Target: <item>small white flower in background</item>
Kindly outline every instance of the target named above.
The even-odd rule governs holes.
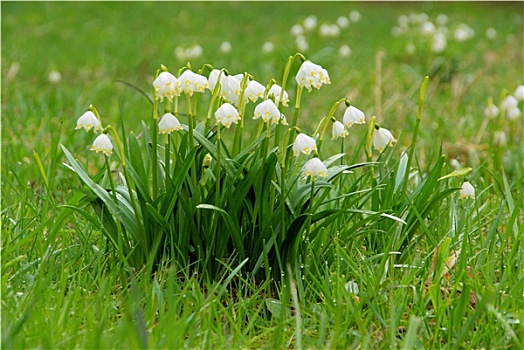
[[[55,71],[51,71],[48,76],[48,79],[51,84],[57,84],[61,81],[62,77],[60,73],[61,72]]]
[[[179,61],[182,61],[186,59],[185,54],[185,49],[183,47],[179,46],[177,46],[174,50],[175,55]]]
[[[293,145],[293,151],[295,156],[297,156],[300,152],[305,154],[307,155],[311,154],[312,151],[316,151],[317,150],[316,143],[315,139],[303,133],[301,133],[297,135]]]
[[[328,37],[332,36],[331,27],[329,24],[322,24],[319,29],[319,32],[320,36],[324,37]]]
[[[183,129],[179,121],[174,115],[170,113],[166,113],[161,119],[159,123],[158,124],[158,132],[161,134],[169,134],[175,130],[179,130]]]
[[[349,293],[356,295],[360,294],[359,293],[359,288],[357,283],[353,281],[348,281],[345,285],[345,290]]]
[[[468,40],[473,37],[475,33],[474,30],[465,24],[459,24],[459,26],[455,29],[454,33],[454,37],[456,41],[461,42]]]
[[[473,186],[468,182],[470,181],[464,181],[464,183],[463,183],[459,193],[459,198],[461,199],[470,198],[475,199],[475,190]]]
[[[332,131],[332,139],[336,139],[339,137],[345,138],[349,133],[348,132],[345,128],[344,124],[339,121],[335,121],[333,124]]]
[[[497,35],[497,31],[493,28],[488,28],[486,31],[486,37],[491,40],[495,39]]]
[[[404,28],[408,27],[409,23],[409,19],[406,15],[402,15],[397,18],[397,23],[398,23],[400,27]]]
[[[422,34],[427,36],[432,35],[435,33],[436,29],[435,25],[430,21],[425,21],[421,26],[420,30]]]
[[[268,41],[269,42],[265,42],[262,46],[262,51],[265,53],[270,53],[274,51],[274,45],[273,43]]]
[[[228,103],[225,103],[220,106],[215,113],[216,122],[217,124],[221,123],[223,125],[228,129],[233,123],[237,124],[240,119],[239,113],[236,108],[232,105]]]
[[[513,96],[518,100],[524,100],[524,85],[519,85],[515,90]]]
[[[203,53],[203,48],[199,45],[198,44],[186,49],[185,50],[185,57],[188,59],[195,59],[201,57],[201,56]]]
[[[296,76],[296,80],[299,85],[305,87],[308,91],[312,91],[312,86],[319,89],[322,84],[331,84],[329,77],[328,72],[319,65],[313,63],[309,61],[304,61],[301,66]]]
[[[503,131],[495,131],[494,135],[494,139],[493,141],[495,145],[502,146],[506,146],[507,144],[507,140],[506,133]]]
[[[506,110],[506,115],[507,119],[512,120],[514,120],[520,117],[522,114],[521,110],[517,107],[513,107]]]
[[[188,96],[192,96],[196,92],[204,92],[207,87],[209,86],[208,81],[206,77],[199,74],[195,73],[188,69],[183,72],[178,79],[181,88]]]
[[[351,48],[347,45],[342,45],[341,47],[340,45],[338,52],[341,57],[346,57],[350,56],[352,52]]]
[[[260,83],[254,80],[251,80],[246,87],[244,94],[250,101],[255,102],[260,98],[262,98],[264,94],[265,90],[265,86],[264,86]]]
[[[365,115],[362,111],[357,108],[353,106],[349,106],[346,110],[343,117],[343,123],[346,127],[350,127],[354,124],[362,124],[366,123],[365,116]]]
[[[355,23],[359,22],[361,18],[361,15],[359,11],[355,10],[354,10],[350,12],[349,17],[350,21]]]
[[[276,125],[281,119],[281,114],[274,102],[269,99],[262,102],[255,107],[253,119],[261,118],[266,123],[270,121]]]
[[[91,148],[91,150],[97,151],[95,152],[97,153],[101,152],[107,155],[111,155],[113,148],[113,146],[109,138],[106,134],[101,134],[95,139]]]
[[[443,26],[447,24],[448,20],[448,16],[444,14],[439,14],[436,19],[437,24]]]
[[[300,52],[305,52],[309,49],[309,45],[303,35],[300,35],[296,37],[295,41],[297,48]]]
[[[380,129],[374,131],[373,136],[373,144],[374,148],[378,150],[379,152],[383,152],[384,149],[389,146],[393,146],[393,144],[397,141],[393,136],[389,130],[384,128],[378,128]]]
[[[102,129],[100,121],[98,119],[93,112],[89,111],[86,111],[77,121],[77,125],[75,129],[76,130],[82,128],[83,128],[87,131],[88,131],[92,128],[93,128],[95,133],[100,129]]]
[[[313,179],[317,176],[322,177],[326,177],[327,175],[327,169],[323,162],[318,158],[315,157],[306,162],[303,168],[303,176],[307,178],[307,177],[311,177]]]
[[[445,35],[441,30],[437,31],[433,37],[433,39],[431,49],[433,52],[438,53],[442,52],[447,46],[447,40]]]
[[[499,113],[499,109],[493,104],[491,104],[484,109],[484,115],[490,118],[495,118]]]
[[[518,102],[517,98],[512,95],[509,95],[505,97],[501,104],[501,108],[508,110],[510,109],[518,106]]]
[[[412,43],[408,43],[405,48],[405,52],[409,55],[411,55],[415,53],[416,49],[415,45]]]
[[[461,168],[462,168],[462,163],[461,165],[460,161],[455,158],[453,158],[450,160],[450,164],[453,169],[457,170]]]
[[[283,92],[281,86],[277,85],[278,84],[273,84],[270,89],[268,93],[269,98],[270,97],[274,97],[275,99],[275,103],[278,107],[281,96],[280,98],[281,93],[283,93],[282,99],[282,103],[284,106],[288,106],[289,101],[289,97],[287,92],[284,90]]]
[[[300,24],[296,24],[292,26],[290,30],[290,34],[295,37],[304,33],[304,29]]]
[[[175,76],[168,72],[161,72],[157,78],[153,82],[153,86],[155,90],[155,98],[162,102],[164,97],[171,101],[174,96],[179,96],[182,90],[181,89],[179,80]]]
[[[339,27],[344,29],[345,28],[349,27],[350,23],[350,21],[347,17],[343,16],[339,16],[336,21],[336,22]]]
[[[303,24],[306,31],[311,31],[316,28],[317,24],[317,19],[315,16],[311,15],[304,20]]]
[[[225,54],[227,54],[231,52],[232,50],[232,46],[230,42],[226,41],[225,41],[221,43],[220,47],[220,51]]]

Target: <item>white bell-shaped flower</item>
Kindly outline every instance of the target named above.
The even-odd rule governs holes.
[[[159,123],[158,124],[158,132],[161,134],[169,134],[174,131],[177,130],[181,130],[182,126],[179,121],[174,115],[170,113],[166,113],[161,119]]]
[[[223,74],[220,79],[221,85],[221,91],[220,96],[224,97],[228,101],[233,104],[238,105],[240,100],[240,96],[241,84],[240,86],[241,78],[240,80],[236,77],[231,75],[227,76]]]
[[[161,72],[158,77],[154,80],[153,85],[155,92],[155,99],[159,99],[161,103],[163,101],[164,97],[171,101],[174,96],[179,96],[182,90],[181,89],[179,80],[175,76],[168,72]]]
[[[398,141],[393,137],[393,136],[389,130],[384,128],[378,128],[380,129],[374,131],[373,136],[373,144],[374,148],[381,152],[387,147],[389,146],[393,146],[393,144]]]
[[[250,101],[255,102],[260,98],[262,98],[264,94],[265,90],[265,86],[258,82],[254,80],[251,80],[248,84],[244,92],[244,94]]]
[[[263,121],[267,123],[271,120],[272,123],[277,124],[281,121],[282,117],[283,117],[275,104],[272,100],[268,99],[259,104],[255,108],[253,120],[254,119],[262,118]]]
[[[299,133],[301,134],[298,134],[294,142],[293,147],[293,151],[295,156],[297,156],[300,152],[305,154],[307,155],[311,154],[312,151],[316,151],[317,150],[316,143],[315,139],[303,133]]]
[[[519,100],[524,100],[524,85],[519,85],[515,90],[513,95]]]
[[[469,197],[470,198],[475,199],[475,190],[473,186],[471,185],[469,181],[464,181],[461,188],[459,192],[459,198],[464,199]]]
[[[332,139],[336,139],[339,137],[345,138],[349,133],[348,132],[345,127],[343,123],[339,121],[335,121],[333,124],[332,131]]]
[[[77,125],[75,129],[76,130],[82,128],[83,128],[87,131],[88,131],[92,128],[93,128],[95,133],[99,131],[98,130],[102,129],[100,121],[98,119],[93,112],[89,111],[86,111],[77,121]]]
[[[284,106],[288,106],[289,101],[289,97],[287,92],[284,90],[283,92],[281,86],[277,85],[278,84],[273,84],[270,89],[268,93],[269,98],[270,97],[274,97],[275,99],[275,103],[278,107],[280,98],[281,92],[283,93],[282,98],[282,103]]]
[[[217,83],[219,79],[219,75],[220,77],[225,74],[223,72],[221,75],[221,71],[217,69],[213,69],[210,73],[208,79],[208,87],[211,92],[214,90]]]
[[[485,116],[490,118],[494,118],[499,114],[499,110],[497,106],[493,104],[491,104],[484,109],[484,114]]]
[[[320,66],[309,61],[304,61],[301,66],[295,78],[298,84],[304,87],[309,91],[311,91],[313,87],[319,89],[322,84],[331,84],[329,77],[328,72]]]
[[[97,152],[95,153],[101,152],[107,155],[111,155],[113,148],[113,146],[109,138],[106,134],[100,134],[94,141],[92,145],[91,150],[93,150]]]
[[[319,177],[326,177],[327,175],[327,169],[323,162],[318,158],[315,157],[306,162],[303,168],[303,176],[307,178],[308,177],[314,178],[318,176]]]
[[[520,117],[522,114],[521,110],[516,106],[514,107],[512,107],[506,110],[506,115],[507,119],[512,120],[514,120]]]
[[[228,129],[233,123],[237,124],[240,119],[239,113],[236,108],[232,105],[228,103],[224,103],[219,107],[215,113],[216,123],[220,123]]]
[[[192,96],[196,92],[203,93],[207,87],[208,89],[208,81],[206,77],[199,74],[195,73],[188,69],[183,72],[178,79],[180,83],[181,88],[188,96]]]
[[[357,108],[353,106],[349,106],[346,110],[343,117],[343,123],[346,127],[350,127],[354,124],[362,124],[366,123],[365,116],[365,115],[362,111]]]
[[[501,108],[508,110],[510,109],[518,106],[518,102],[517,98],[512,95],[509,95],[505,97],[501,104]]]

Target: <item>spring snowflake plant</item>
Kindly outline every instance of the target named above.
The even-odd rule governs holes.
[[[120,136],[113,126],[104,124],[96,108],[92,106],[78,119],[77,128],[97,133],[91,149],[104,156],[106,166],[94,176],[62,145],[69,167],[77,174],[84,185],[86,207],[70,206],[104,234],[123,263],[136,268],[146,267],[150,272],[166,262],[187,274],[190,270],[214,279],[229,266],[236,266],[236,273],[241,270],[258,279],[268,279],[283,274],[303,261],[307,243],[333,229],[332,225],[339,220],[347,223],[355,215],[364,226],[370,220],[400,222],[395,213],[368,209],[357,201],[366,191],[343,188],[341,179],[354,168],[375,165],[371,158],[372,144],[382,153],[396,142],[391,132],[378,126],[372,117],[368,129],[361,129],[369,162],[351,165],[343,164],[344,154],[326,155],[321,147],[324,136],[332,132],[333,142],[342,142],[353,124],[366,123],[364,114],[344,98],[336,101],[327,115],[321,119],[315,132],[311,135],[302,132],[298,125],[301,97],[304,88],[311,91],[331,82],[327,70],[297,54],[287,60],[280,86],[274,79],[264,86],[248,74],[230,75],[226,69],[215,69],[207,64],[194,73],[189,65],[171,74],[164,65],[157,71],[152,90],[153,94],[151,119],[143,124],[141,138],[134,133]],[[290,73],[297,61],[301,62],[295,81],[295,106],[289,126],[283,112],[288,109],[289,96],[286,90]],[[248,123],[259,124],[256,137],[244,138],[244,130]],[[335,111],[343,103],[347,108],[343,123],[336,120]],[[253,115],[246,113],[248,103],[256,103]],[[210,94],[208,99],[201,98],[201,94]]]

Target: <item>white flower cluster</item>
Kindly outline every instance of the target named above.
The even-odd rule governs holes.
[[[502,110],[505,114],[505,117],[509,120],[515,120],[522,116],[522,111],[519,105],[519,101],[524,100],[524,85],[519,85],[514,90],[513,94],[507,94],[504,98],[500,103],[500,108],[498,107],[490,101],[483,111],[485,116],[489,118],[496,118]]]
[[[397,25],[392,28],[391,32],[394,37],[402,37],[406,39],[405,50],[407,54],[413,54],[418,50],[423,50],[428,49],[438,54],[444,51],[447,47],[450,40],[461,42],[468,40],[474,37],[475,31],[465,23],[457,23],[449,24],[449,20],[448,16],[444,14],[440,14],[432,21],[426,13],[411,13],[408,15],[402,15],[397,18]]]
[[[97,133],[103,129],[100,121],[93,111],[89,110],[80,116],[77,121],[77,125],[75,129],[83,129],[88,133],[92,128],[95,133]],[[101,152],[108,156],[112,154],[113,146],[110,139],[108,135],[102,133],[96,137],[90,149],[97,152]]]

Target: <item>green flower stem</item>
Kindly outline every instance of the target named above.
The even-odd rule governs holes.
[[[193,115],[191,105],[191,99],[189,95],[186,95],[188,112],[188,122],[189,140],[190,150],[193,149],[194,145],[194,134]]]
[[[368,131],[366,137],[366,142],[365,149],[367,160],[367,162],[372,162],[372,145],[373,135],[375,128],[376,122],[376,118],[377,117],[373,116],[370,121],[368,128]]]
[[[116,130],[110,125],[108,125],[105,130],[110,133],[117,147],[120,157],[122,169],[122,173],[124,174],[125,180],[128,190],[129,195],[137,224],[139,228],[143,235],[144,243],[147,246],[145,251],[149,251],[149,241],[141,219],[140,214],[135,198],[131,184],[132,183],[127,170],[127,167],[123,145]]]
[[[302,92],[303,92],[303,88],[302,84],[297,86],[296,97],[295,101],[294,112],[291,127],[297,126],[296,125],[298,120],[298,116],[300,108]]]
[[[157,175],[158,170],[157,166],[158,166],[157,142],[158,124],[158,101],[156,98],[154,101],[152,122],[151,127],[152,151],[152,198],[154,201],[157,197],[158,187],[158,173]]]
[[[221,125],[217,123],[217,152],[215,170],[215,187],[216,185],[215,194],[215,206],[220,207],[220,183],[221,161]]]
[[[419,101],[418,105],[417,118],[415,126],[413,133],[412,141],[410,146],[404,179],[403,187],[406,191],[410,172],[412,159],[413,159],[414,152],[416,145],[417,137],[421,121],[422,114],[422,110],[429,81],[429,76],[425,76],[422,81],[420,85],[419,94]]]
[[[240,84],[240,94],[239,99],[238,110],[240,121],[239,127],[236,128],[235,132],[233,148],[233,155],[237,155],[242,149],[242,138],[244,127],[244,116],[246,103],[246,99],[244,93],[248,83],[249,75],[245,72],[243,78]]]
[[[116,192],[116,188],[114,182],[111,171],[109,157],[109,156],[105,154],[104,153],[106,166],[109,178],[110,185],[114,199],[115,203],[118,203]]]
[[[164,159],[165,165],[165,171],[167,175],[170,175],[170,145],[169,134],[165,134],[164,136],[165,156],[165,161]],[[167,190],[167,184],[168,178],[166,175],[166,182],[165,187]]]
[[[317,142],[317,152],[319,152],[325,136],[325,134],[329,132],[329,127],[330,123],[329,122],[333,120],[333,116],[337,108],[342,102],[347,103],[347,99],[346,98],[342,98],[334,103],[327,115],[322,119],[314,133],[313,136],[319,135],[319,138]]]

